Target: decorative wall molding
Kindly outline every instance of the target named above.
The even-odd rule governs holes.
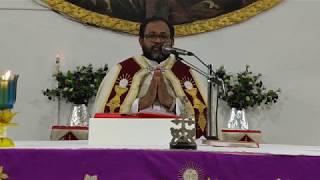
[[[188,23],[183,24],[175,25],[176,35],[179,36],[184,36],[207,32],[212,31],[228,26],[239,23],[248,19],[262,12],[271,8],[283,0],[257,0],[257,1],[242,8],[216,17],[202,20],[198,20]],[[139,27],[139,23],[137,22],[121,19],[99,13],[93,12],[69,2],[65,0],[42,0],[49,6],[54,10],[85,24],[91,25],[108,29],[127,33],[137,35]]]

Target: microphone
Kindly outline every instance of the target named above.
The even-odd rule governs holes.
[[[173,47],[172,47],[169,45],[163,45],[162,48],[162,52],[166,54],[171,53],[169,54],[179,55],[183,55],[190,56],[194,55],[193,53],[186,50],[181,49]]]

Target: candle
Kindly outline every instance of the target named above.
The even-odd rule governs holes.
[[[8,104],[9,96],[9,83],[11,75],[11,72],[9,71],[7,71],[4,76],[4,80],[6,81],[5,84],[5,91],[4,100],[5,104],[9,105]]]
[[[16,97],[16,92],[17,82],[17,78],[16,80],[17,75],[12,75],[14,76],[11,76],[9,80],[8,91],[9,91],[8,94],[8,102],[7,100],[8,107],[9,109],[13,108],[13,104],[15,103]]]
[[[14,75],[13,84],[13,105],[15,103],[16,99],[17,84],[18,79],[19,75]]]
[[[7,108],[8,98],[8,80],[5,80],[4,82],[4,86],[3,90],[4,92],[3,101],[5,105],[5,108]]]
[[[60,72],[60,65],[61,57],[60,53],[58,53],[56,54],[55,65],[55,74],[56,74]]]
[[[15,101],[16,97],[16,90],[18,75],[11,75],[11,73],[9,70],[8,72],[1,76],[0,83],[0,109],[9,109],[13,108],[13,105]]]
[[[0,89],[0,109],[4,109],[7,108],[8,96],[8,80],[10,77],[10,71],[8,71],[3,75],[1,76]]]
[[[4,109],[5,105],[4,99],[5,93],[5,91],[6,81],[1,78],[0,81],[0,109]]]

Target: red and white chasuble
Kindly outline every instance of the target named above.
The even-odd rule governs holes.
[[[130,112],[133,103],[135,99],[139,98],[139,95],[144,94],[144,92],[140,92],[146,76],[150,74],[151,67],[150,66],[150,60],[149,60],[143,56],[135,56],[123,61],[118,64],[109,72],[103,80],[98,91],[93,112],[96,113],[111,113],[115,112],[126,113]],[[191,68],[180,61],[176,61],[175,57],[171,56],[162,63],[163,74],[168,87],[170,86],[172,92],[176,98],[180,99],[183,104],[185,110],[187,110],[188,115],[193,116],[196,122],[196,137],[206,136],[207,126],[206,113],[207,115],[206,95],[202,92],[207,89],[203,87],[197,77],[195,72]],[[183,99],[189,99],[186,103]]]

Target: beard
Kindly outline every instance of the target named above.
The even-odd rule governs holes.
[[[147,58],[151,60],[155,61],[159,63],[163,61],[169,57],[170,55],[171,54],[163,53],[162,50],[162,45],[155,45],[149,48],[143,44],[142,47],[143,55]]]

